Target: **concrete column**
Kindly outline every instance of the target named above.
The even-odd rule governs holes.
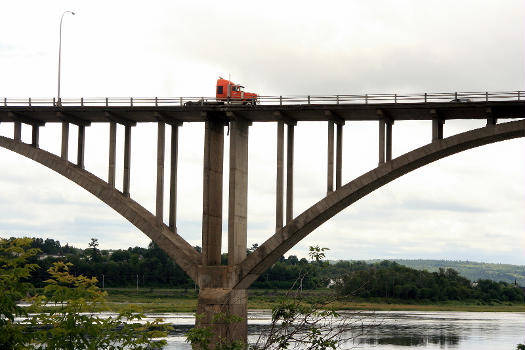
[[[294,146],[294,125],[288,123],[287,130],[288,134],[287,135],[287,175],[286,198],[286,224],[293,220],[293,168]]]
[[[276,188],[276,232],[280,230],[283,226],[283,203],[284,187],[283,183],[284,179],[284,122],[280,121],[277,124],[277,165]]]
[[[201,328],[211,328],[215,336],[211,340],[209,349],[215,349],[219,338],[225,339],[227,343],[236,340],[247,344],[247,295],[246,290],[235,290],[231,289],[231,282],[227,277],[232,275],[231,267],[227,266],[210,266],[199,270],[199,285],[200,287],[198,299],[196,327]],[[228,321],[229,316],[236,316],[240,318],[240,321],[234,322]],[[217,319],[218,314],[225,315],[224,319]]]
[[[14,140],[20,142],[21,140],[21,122],[17,121],[15,121],[14,124]]]
[[[228,223],[228,265],[234,265],[238,264],[246,257],[247,239],[247,210],[248,178],[248,148],[249,122],[242,120],[236,120],[231,122],[230,137],[230,153],[229,194]]]
[[[164,195],[163,197],[164,189],[164,168],[165,146],[165,122],[158,122],[158,131],[157,154],[157,171],[156,194],[156,216],[159,223],[162,224],[163,222],[163,211]]]
[[[116,123],[114,122],[110,122],[109,148],[109,157],[108,180],[108,184],[111,185],[114,189],[115,185],[115,173],[116,151]]]
[[[84,163],[85,143],[85,126],[79,124],[78,129],[78,136],[77,157],[77,166],[83,169],[84,169]]]
[[[497,118],[492,117],[488,117],[490,118],[487,118],[487,122],[486,126],[495,126],[497,123]]]
[[[169,219],[169,226],[171,231],[176,232],[176,215],[177,193],[177,180],[178,146],[178,125],[172,125],[171,130],[171,135],[170,176],[170,196]]]
[[[432,141],[443,139],[443,127],[444,121],[443,121],[439,119],[433,119],[432,122]]]
[[[339,189],[341,187],[342,177],[342,155],[343,133],[343,124],[338,123],[337,126],[337,138],[336,159],[336,189]]]
[[[208,120],[205,124],[204,163],[203,186],[203,209],[202,232],[202,264],[206,266],[221,265],[221,260],[222,219],[222,194],[223,172],[224,132],[224,125],[222,121]]]
[[[39,147],[39,126],[37,125],[32,125],[32,141],[31,145],[34,147]]]
[[[387,121],[386,124],[386,161],[391,161],[392,157],[392,127],[393,121]]]
[[[328,123],[328,139],[327,170],[327,194],[333,193],[333,180],[334,174],[333,176],[334,168],[334,122],[330,121]]]
[[[379,163],[377,164],[381,165],[385,163],[385,121],[383,120],[379,120]]]
[[[123,184],[123,192],[124,196],[129,197],[130,195],[130,163],[131,141],[131,126],[127,125],[125,127],[124,151],[124,161]]]
[[[68,154],[69,134],[69,123],[67,122],[62,122],[62,129],[61,158],[67,161],[68,159]]]

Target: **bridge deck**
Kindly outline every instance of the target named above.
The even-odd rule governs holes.
[[[232,118],[238,117],[254,122],[297,121],[375,121],[384,119],[397,120],[467,119],[506,118],[523,118],[525,114],[525,101],[514,100],[514,101],[460,102],[395,103],[353,104],[324,104],[252,105],[156,106],[74,106],[70,105],[62,106],[0,106],[0,122],[9,122],[26,119],[38,123],[71,121],[102,122],[115,121],[116,117],[125,121],[136,122],[153,122],[162,121],[170,123],[185,122],[203,122],[213,115]]]

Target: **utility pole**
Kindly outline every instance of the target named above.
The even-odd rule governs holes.
[[[61,42],[62,26],[63,18],[66,13],[70,13],[75,16],[75,13],[71,11],[66,11],[62,14],[60,22],[59,35],[59,46],[58,65],[58,94],[57,105],[60,106],[61,104],[60,89],[61,63]]]

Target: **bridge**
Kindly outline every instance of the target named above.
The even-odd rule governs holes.
[[[237,104],[233,101],[217,101],[213,98],[138,98],[18,99],[0,98],[0,122],[14,123],[13,137],[0,137],[0,146],[40,163],[76,183],[110,206],[148,236],[174,260],[199,286],[198,313],[204,315],[195,322],[202,326],[212,326],[218,335],[232,339],[247,340],[247,288],[282,255],[319,226],[356,201],[382,186],[409,172],[442,158],[483,145],[525,136],[525,112],[524,91],[507,92],[488,92],[314,96],[260,96],[257,105]],[[247,257],[248,138],[250,125],[255,122],[273,122],[277,127],[275,233]],[[179,126],[192,122],[205,122],[203,176],[202,254],[198,252],[177,232],[177,166]],[[298,122],[325,121],[327,130],[320,133],[320,137],[327,137],[326,196],[298,216],[293,215],[293,186],[294,130]],[[157,153],[156,210],[153,214],[133,200],[130,191],[131,142],[132,128],[138,123],[158,123]],[[342,183],[342,149],[344,124],[375,120],[378,125],[378,167],[345,184]],[[89,172],[84,166],[85,130],[92,123],[108,123],[109,150],[107,179],[102,179]],[[429,122],[429,144],[392,159],[392,142],[395,120],[424,120]],[[224,137],[225,127],[229,127],[230,151],[228,221],[228,265],[221,265]],[[39,148],[39,129],[47,123],[61,123],[61,153],[56,155]],[[446,121],[453,119],[485,119],[487,126],[445,138],[442,133]],[[123,184],[121,189],[115,188],[116,124],[125,125],[124,145]],[[165,149],[165,125],[171,126],[169,174],[169,220],[166,226],[163,218]],[[75,161],[68,158],[70,124],[78,125],[77,154]],[[233,324],[212,322],[213,316],[220,312],[241,316],[243,322]],[[32,127],[31,143],[23,143],[21,137],[22,123]],[[286,165],[284,150],[286,141]]]

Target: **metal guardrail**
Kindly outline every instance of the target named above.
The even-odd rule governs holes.
[[[285,96],[259,96],[256,102],[260,105],[305,105],[328,104],[366,104],[389,103],[424,103],[447,102],[460,102],[464,103],[473,102],[524,100],[525,91],[493,92],[460,92],[405,94],[376,94],[354,95],[350,94],[332,95],[307,95]],[[58,100],[54,98],[0,98],[0,106],[105,106],[109,107],[118,106],[132,107],[137,106],[187,106],[189,101],[194,106],[199,104],[222,102],[226,104],[239,104],[240,100],[233,100],[228,101],[218,100],[214,97],[113,97],[91,98],[67,98]]]

